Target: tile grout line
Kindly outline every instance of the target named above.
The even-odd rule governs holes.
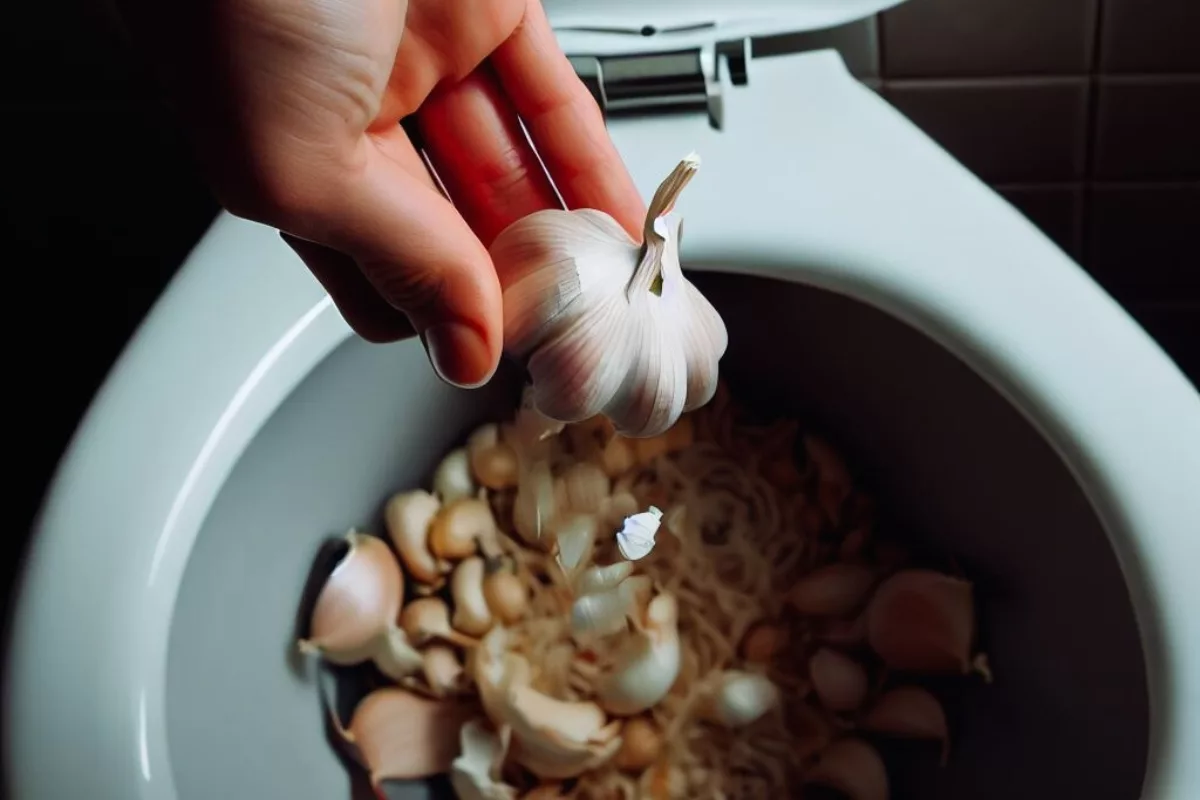
[[[1090,65],[1083,147],[1083,179],[1085,183],[1076,212],[1077,218],[1078,251],[1081,263],[1087,268],[1092,260],[1093,198],[1092,190],[1096,177],[1097,140],[1099,135],[1099,113],[1101,56],[1106,0],[1096,0],[1091,35]]]

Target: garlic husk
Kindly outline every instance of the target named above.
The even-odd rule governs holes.
[[[622,528],[617,534],[618,549],[623,557],[632,561],[640,560],[652,551],[655,543],[655,536],[661,524],[663,512],[651,505],[647,511],[632,515],[626,519]]]
[[[860,728],[868,732],[909,739],[929,739],[939,742],[942,747],[941,762],[945,764],[948,757],[949,732],[945,712],[941,704],[933,694],[923,688],[914,686],[901,686],[885,692],[864,715],[860,723]]]
[[[618,715],[632,715],[647,710],[665,697],[678,677],[681,661],[681,650],[677,626],[678,608],[675,596],[663,592],[651,600],[639,625],[619,647],[614,658],[615,666],[596,683],[595,694],[598,702],[605,710]]]
[[[463,447],[452,450],[442,459],[435,470],[433,478],[433,490],[443,503],[448,504],[460,498],[475,496],[477,488],[471,470],[470,459],[467,449]]]
[[[867,609],[866,630],[869,645],[889,667],[896,670],[929,673],[968,673],[972,668],[971,651],[974,635],[973,587],[966,581],[928,569],[909,569],[895,573],[883,582],[876,591]]]
[[[628,561],[620,561],[610,565],[590,567],[581,574],[575,585],[575,591],[578,596],[583,596],[605,592],[613,589],[632,574],[634,565]]]
[[[887,800],[889,793],[888,779],[885,766],[877,751],[865,741],[855,738],[844,738],[831,743],[821,754],[818,761],[805,775],[806,783],[821,785],[838,791],[847,796],[848,800]]]
[[[756,673],[734,670],[728,670],[721,674],[700,710],[701,717],[730,729],[740,728],[751,724],[780,705],[781,695],[779,688],[766,676]]]
[[[846,712],[854,710],[861,706],[868,692],[868,678],[865,668],[858,662],[846,655],[830,648],[820,648],[809,660],[809,675],[814,691],[824,707],[836,712]]]
[[[450,612],[445,602],[437,597],[424,597],[415,599],[404,608],[400,615],[400,625],[411,641],[419,647],[438,640],[451,643],[461,647],[472,647],[478,644],[478,640],[453,629],[450,620]]]
[[[493,617],[484,595],[485,563],[480,556],[472,556],[459,563],[454,572],[451,581],[451,593],[454,603],[454,609],[451,623],[454,628],[470,636],[479,637],[486,633],[493,625]]]
[[[544,415],[566,422],[579,422],[603,412],[620,432],[633,436],[654,436],[668,429],[685,409],[705,404],[715,391],[717,365],[727,346],[727,334],[718,314],[682,273],[679,264],[678,219],[669,214],[678,196],[699,166],[699,159],[691,154],[667,177],[648,206],[643,246],[638,246],[610,216],[592,209],[539,211],[513,223],[496,238],[489,250],[504,292],[505,342],[509,352],[524,362],[532,380],[535,404]]]
[[[343,727],[335,717],[333,722],[341,738],[353,747],[359,760],[367,770],[372,786],[378,789],[382,781],[391,779],[402,780],[424,779],[447,771],[454,760],[460,747],[460,731],[464,723],[477,712],[469,703],[430,700],[405,690],[390,687],[376,690],[367,695],[356,707],[349,725]]]
[[[647,576],[630,576],[613,588],[602,592],[580,596],[573,602],[571,614],[571,626],[573,633],[579,636],[591,635],[598,636],[610,635],[627,629],[627,620],[648,600],[653,585]]]
[[[516,788],[492,779],[493,767],[501,762],[504,756],[504,747],[497,734],[489,730],[482,719],[472,719],[461,728],[460,753],[450,766],[450,782],[458,800],[515,800],[517,796]]]
[[[400,680],[419,671],[422,659],[395,624],[403,593],[403,575],[392,552],[383,540],[351,530],[346,536],[348,551],[334,568],[318,596],[310,623],[309,637],[297,643],[302,651],[314,652],[332,664],[351,665],[370,660],[389,678]]]
[[[837,563],[818,568],[800,578],[787,594],[786,599],[799,613],[810,616],[844,616],[853,612],[865,603],[876,580],[875,572],[869,567],[859,564]]]
[[[436,590],[444,581],[444,575],[451,569],[449,564],[434,557],[428,546],[428,536],[430,526],[441,507],[441,502],[433,494],[420,490],[396,493],[387,502],[384,513],[386,526],[391,539],[409,576],[419,583]]]

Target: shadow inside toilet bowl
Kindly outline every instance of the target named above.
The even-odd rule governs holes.
[[[1149,716],[1144,658],[1128,590],[1100,521],[1062,461],[1025,418],[974,372],[924,335],[867,305],[821,290],[756,278],[705,273],[693,278],[728,322],[731,347],[721,367],[736,397],[765,411],[789,414],[830,435],[876,496],[890,526],[915,545],[951,555],[977,584],[982,645],[989,655],[996,682],[953,681],[948,704],[953,739],[949,766],[906,747],[884,748],[895,798],[933,800],[1088,797],[1131,800],[1139,796],[1146,765]],[[253,439],[214,503],[192,550],[174,612],[167,675],[168,745],[179,800],[231,797],[351,798],[351,778],[326,737],[313,665],[288,665],[297,609],[321,542],[353,526],[378,527],[381,502],[394,490],[422,485],[441,455],[478,423],[509,411],[517,396],[517,377],[506,371],[484,390],[462,393],[437,382],[418,344],[378,348],[353,339],[336,350],[306,378]],[[426,785],[388,785],[392,800],[437,796]]]

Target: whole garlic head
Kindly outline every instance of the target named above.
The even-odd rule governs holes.
[[[671,212],[678,196],[700,166],[695,154],[687,156],[660,185],[648,208],[642,247],[636,244],[610,215],[591,209],[539,211],[512,224],[498,236],[489,249],[503,288],[505,345],[510,354],[523,361],[531,378],[536,408],[547,417],[565,422],[578,422],[603,413],[624,436],[648,437],[663,433],[686,411],[704,405],[715,394],[719,361],[727,346],[727,331],[718,313],[681,272],[679,246],[681,220]]]

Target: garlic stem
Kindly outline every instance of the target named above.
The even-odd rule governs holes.
[[[661,266],[662,252],[666,244],[665,236],[657,229],[658,220],[670,212],[682,191],[694,176],[700,165],[698,154],[691,153],[682,160],[658,187],[649,205],[643,228],[643,242],[639,264],[630,282],[627,293],[631,299],[636,293],[651,291],[654,284],[661,276]]]

